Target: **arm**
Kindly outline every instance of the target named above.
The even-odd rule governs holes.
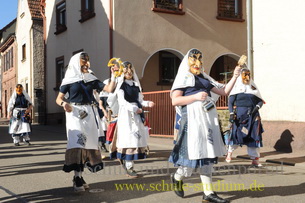
[[[106,119],[108,115],[107,116],[107,112],[103,105],[103,102],[100,98],[99,103],[99,107],[103,112]]]
[[[30,104],[29,102],[28,107],[25,112],[26,113],[30,113],[32,109],[32,107],[33,107],[31,103]]]
[[[124,92],[123,90],[119,90],[117,96],[118,96],[118,100],[119,106],[125,106],[127,110],[132,112],[137,113],[138,109],[139,110],[138,106],[130,103],[125,100],[124,96]]]
[[[205,101],[208,96],[209,95],[205,92],[199,92],[193,95],[185,96],[183,96],[183,91],[179,90],[174,90],[172,94],[172,105],[175,106],[182,106],[193,103],[193,102],[198,101]]]
[[[229,95],[229,100],[228,104],[229,112],[232,113],[233,113],[234,109],[233,110],[235,99],[236,101],[236,95],[231,95],[230,97]]]
[[[233,76],[229,82],[224,86],[224,88],[219,89],[214,87],[213,89],[212,87],[212,92],[213,92],[219,95],[225,96],[229,95],[236,81],[239,76],[241,71],[241,67],[240,66],[236,66],[234,71]]]
[[[229,117],[229,122],[233,123],[235,119],[235,115],[234,111],[233,107],[234,109],[234,104],[236,99],[236,95],[232,95],[229,97],[229,101],[228,106],[230,114]]]
[[[115,79],[111,79],[110,83],[104,86],[103,91],[109,92],[109,93],[113,92],[114,89],[116,85]]]
[[[114,88],[115,90],[116,82],[116,78],[114,74],[114,70],[112,66],[111,68],[111,79],[110,83],[109,83],[106,85],[105,85],[103,90],[110,93],[113,92]]]
[[[56,102],[59,106],[63,107],[66,112],[70,112],[72,111],[72,107],[69,103],[64,100],[64,98],[65,94],[61,92],[60,91],[57,97]]]
[[[154,102],[150,101],[147,101],[143,100],[144,97],[142,93],[139,93],[139,102],[140,102],[142,106],[147,107],[153,107],[155,105]]]

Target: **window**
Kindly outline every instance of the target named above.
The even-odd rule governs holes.
[[[178,14],[182,15],[186,13],[184,12],[183,11],[183,7],[182,0],[153,0],[153,6],[152,11],[159,12],[170,13],[174,14]]]
[[[238,21],[242,22],[245,20],[243,19],[242,18],[242,0],[218,0],[218,10],[217,19],[223,20]]]
[[[7,71],[14,66],[13,61],[13,47],[9,50],[8,51],[4,56],[4,72]]]
[[[173,82],[176,76],[181,60],[175,55],[169,52],[165,51],[160,51],[159,54],[159,77],[160,75],[158,85],[172,85]]]
[[[66,2],[64,1],[62,2],[58,4],[57,3],[56,10],[56,32],[53,34],[58,34],[65,31],[66,29],[67,31],[66,20]]]
[[[95,16],[94,7],[94,0],[81,0],[81,20],[80,18],[79,22],[83,22],[89,19],[94,17]]]
[[[54,90],[59,90],[60,85],[62,81],[62,80],[64,77],[66,70],[67,67],[64,66],[64,56],[63,56],[56,58],[56,88],[55,86]]]
[[[26,44],[23,44],[22,47],[22,61],[25,61],[26,59]]]
[[[21,0],[20,3],[20,16],[22,19],[25,14],[24,9],[25,5],[23,4],[25,4],[24,0]]]

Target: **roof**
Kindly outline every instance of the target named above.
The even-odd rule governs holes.
[[[40,6],[41,8],[40,4],[41,0],[28,0],[29,9],[31,14],[32,18],[41,19],[43,18],[40,12]]]

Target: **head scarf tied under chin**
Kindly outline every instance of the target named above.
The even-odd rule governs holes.
[[[83,73],[81,72],[80,59],[80,55],[84,52],[80,52],[71,57],[65,76],[61,84],[61,86],[74,83],[83,80],[85,83],[96,80],[98,79],[92,74],[90,74],[90,70],[89,68],[89,73]]]
[[[171,89],[171,95],[174,90],[179,88],[192,87],[195,85],[195,75],[190,72],[190,68],[188,64],[188,60],[190,52],[195,49],[193,48],[191,49],[190,49],[184,57],[179,67],[178,72],[174,81],[173,85]],[[218,88],[222,88],[225,86],[224,85],[217,82],[203,71],[203,67],[201,70],[201,73],[204,77],[205,78],[209,80],[214,87]],[[215,100],[219,99],[215,96],[217,95],[212,94],[212,96]]]
[[[244,70],[251,71],[245,68],[241,70],[241,73],[239,77],[238,77],[234,86],[230,93],[230,96],[233,95],[241,93],[250,94],[252,94],[263,100],[261,96],[260,92],[257,87],[253,80],[250,77],[250,81],[248,85],[244,84],[242,80],[242,76],[241,75]]]

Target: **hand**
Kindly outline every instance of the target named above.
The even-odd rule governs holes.
[[[205,101],[207,98],[208,94],[205,92],[199,92],[194,95],[196,101]]]
[[[151,101],[149,102],[148,103],[148,107],[152,107],[156,104],[155,103]]]
[[[138,114],[140,114],[144,111],[140,108],[137,108],[139,109],[135,112]]]
[[[230,113],[229,122],[232,123],[234,122],[235,118],[235,114],[234,113]]]
[[[65,102],[64,103],[63,107],[66,112],[71,112],[72,111],[72,107],[69,103]]]
[[[242,69],[241,66],[236,66],[234,70],[233,77],[237,78],[238,77],[240,76],[241,70]]]

